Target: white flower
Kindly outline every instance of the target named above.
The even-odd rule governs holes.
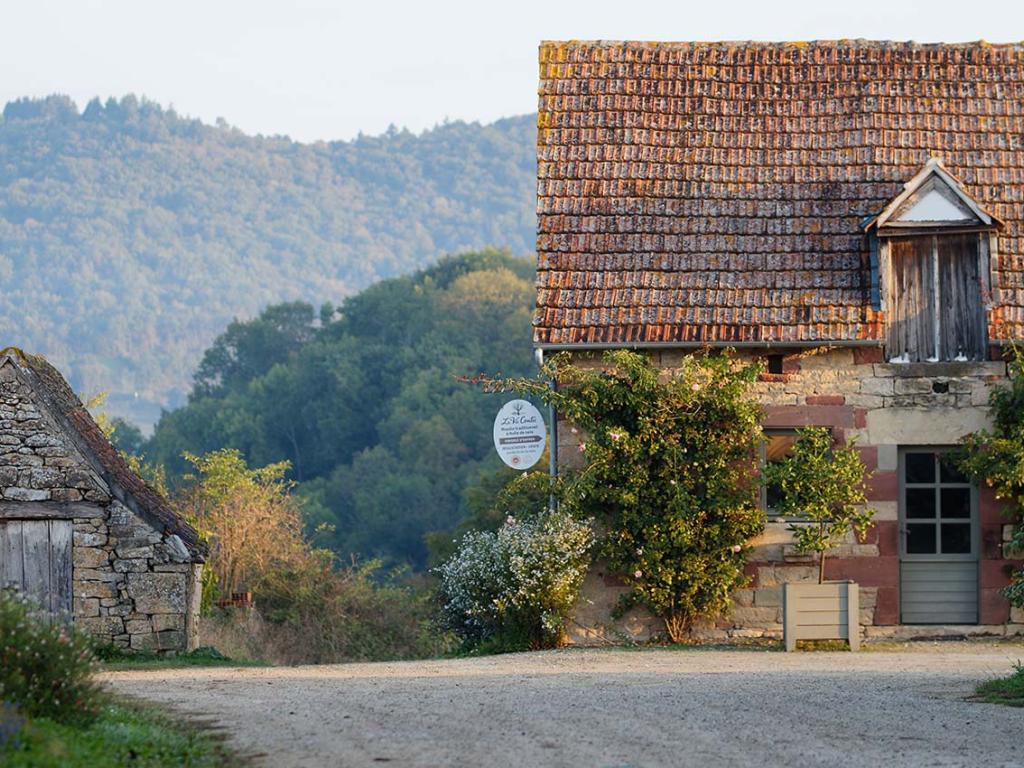
[[[636,570],[634,573],[634,577],[638,579],[642,578],[643,574],[644,573],[640,570]]]
[[[740,544],[736,544],[731,547],[731,551],[734,553],[738,553],[742,550],[742,546]]]

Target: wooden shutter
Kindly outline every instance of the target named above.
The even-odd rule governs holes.
[[[0,587],[13,587],[28,594],[45,612],[70,616],[72,608],[72,520],[6,520],[0,522]]]
[[[978,234],[966,234],[941,236],[937,238],[940,309],[940,336],[941,342],[940,357],[944,360],[953,360],[962,357],[971,360],[985,360],[987,350],[987,337],[986,318],[983,305],[978,253]]]
[[[886,292],[886,310],[888,321],[887,355],[891,358],[897,358],[907,355],[912,362],[924,361],[936,356],[935,343],[935,288],[933,262],[933,238],[929,236],[892,238],[890,244],[889,288]]]

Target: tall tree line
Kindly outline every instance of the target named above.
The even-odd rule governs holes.
[[[238,448],[253,467],[288,460],[311,530],[321,528],[319,541],[344,557],[353,554],[423,567],[428,559],[424,536],[435,531],[450,531],[475,511],[474,489],[499,486],[504,474],[491,444],[491,423],[502,398],[483,394],[455,377],[484,371],[526,376],[533,368],[530,345],[534,290],[534,263],[499,251],[490,250],[445,258],[436,266],[410,276],[382,281],[335,306],[293,302],[270,306],[252,321],[231,323],[202,356],[187,405],[161,416],[152,438],[140,448],[148,460],[164,466],[172,480],[190,470],[182,453],[200,454],[222,448]],[[137,435],[126,429],[123,433],[138,448]]]

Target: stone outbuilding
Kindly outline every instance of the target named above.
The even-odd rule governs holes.
[[[185,651],[195,647],[197,636],[202,570],[206,549],[195,530],[171,510],[166,500],[132,471],[58,372],[44,358],[9,348],[0,351],[0,584],[22,590],[53,614],[72,617],[74,624],[101,640],[125,649],[155,651]]]
[[[1021,556],[1008,550],[1011,526],[990,490],[975,487],[943,460],[943,454],[971,432],[990,426],[989,387],[1006,384],[1008,343],[1024,337],[1024,45],[930,44],[848,41],[806,43],[708,43],[550,42],[540,47],[538,139],[538,287],[534,342],[543,351],[641,349],[669,371],[695,350],[728,347],[767,364],[757,391],[766,413],[763,462],[785,457],[800,426],[827,426],[839,442],[854,437],[872,476],[869,498],[877,521],[866,542],[850,541],[827,561],[827,578],[856,580],[867,637],[1024,632],[1024,611],[1011,607],[1003,593]],[[749,587],[735,594],[732,615],[707,631],[712,638],[780,636],[782,583],[816,579],[815,567],[794,548],[789,524],[773,514],[771,488],[762,497],[767,532],[752,544]],[[586,584],[576,639],[588,641],[623,631],[641,638],[658,626],[636,612],[617,624],[609,609],[627,586],[614,574],[597,569]],[[558,463],[579,461],[572,431],[559,428]]]

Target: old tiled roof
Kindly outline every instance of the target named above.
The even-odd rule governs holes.
[[[870,305],[869,262],[862,221],[882,210],[931,157],[939,157],[974,200],[1005,223],[992,271],[998,304],[990,313],[991,337],[1024,335],[1024,45],[935,44],[842,41],[786,44],[744,43],[549,42],[541,45],[538,129],[538,302],[534,340],[541,345],[661,342],[880,342],[884,317]]]
[[[12,347],[0,351],[0,359],[8,355],[34,384],[33,389],[43,400],[68,433],[83,456],[107,483],[113,496],[154,525],[159,531],[178,536],[196,560],[206,559],[207,547],[193,527],[171,509],[165,498],[141,479],[127,464],[119,452],[115,449],[59,372],[43,356],[27,354]]]

